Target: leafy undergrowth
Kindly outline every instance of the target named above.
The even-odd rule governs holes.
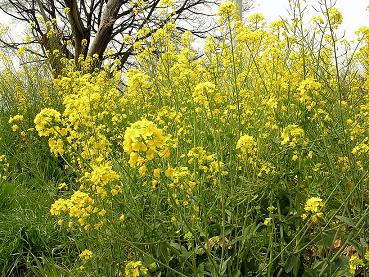
[[[67,267],[71,267],[78,256],[78,249],[71,235],[61,230],[49,216],[48,211],[55,193],[51,194],[31,188],[29,183],[21,183],[17,184],[9,182],[4,182],[1,186],[0,197],[1,201],[0,214],[0,260],[1,276],[64,276],[71,271]],[[31,179],[28,181],[37,182]],[[53,272],[58,274],[51,275]],[[49,187],[53,184],[48,184]]]

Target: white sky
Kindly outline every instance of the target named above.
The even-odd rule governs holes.
[[[369,26],[369,12],[365,10],[369,4],[369,0],[337,0],[336,6],[341,12],[343,16],[343,23],[340,27],[344,30],[346,30],[346,34],[351,38],[353,37],[355,32],[359,27],[364,26]],[[255,0],[255,7],[253,11],[260,12],[265,16],[268,21],[272,21],[277,19],[281,16],[284,17],[288,17],[287,10],[289,6],[288,0]],[[309,6],[309,17],[317,13],[310,7],[312,6],[319,9],[319,0],[306,0],[306,4]],[[331,1],[327,0],[327,4]]]
[[[341,30],[346,30],[346,35],[350,38],[354,38],[355,31],[360,27],[365,25],[369,26],[369,12],[365,10],[369,4],[369,0],[337,0],[336,7],[343,13],[343,23],[341,26]],[[277,19],[281,17],[288,17],[287,10],[289,6],[289,0],[255,0],[255,5],[252,12],[261,12],[269,22]],[[310,7],[312,6],[319,8],[318,0],[306,0],[306,2],[309,7],[309,11],[308,16],[310,17],[317,13]],[[14,26],[14,22],[13,20],[12,28],[13,35],[18,36],[23,36],[25,30],[20,26]],[[1,12],[0,13],[0,26],[3,24],[10,24],[12,21],[8,16]],[[327,0],[327,2],[334,1],[332,0]]]

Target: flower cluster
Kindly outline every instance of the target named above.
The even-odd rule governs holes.
[[[80,191],[75,191],[70,199],[59,199],[54,202],[51,207],[50,211],[51,215],[58,216],[62,214],[68,214],[70,218],[76,219],[80,225],[86,229],[89,229],[90,225],[86,220],[92,215],[90,214],[98,212],[98,209],[95,209],[94,205],[94,201],[87,193]]]
[[[88,260],[92,258],[93,256],[93,254],[91,250],[87,249],[86,249],[80,253],[79,256],[80,258],[84,260]]]
[[[203,108],[207,111],[211,110],[214,112],[215,107],[219,104],[222,103],[222,97],[220,93],[216,90],[216,86],[213,83],[209,82],[202,82],[204,83],[197,84],[192,95],[193,99],[194,102],[200,106],[195,109],[196,112],[200,112]],[[210,109],[210,105],[213,105],[212,109]]]
[[[333,7],[328,9],[327,17],[328,17],[333,28],[337,28],[338,26],[338,25],[342,24],[343,18],[343,17],[340,11],[336,8]]]
[[[304,141],[305,134],[304,130],[297,125],[296,124],[288,125],[288,126],[282,130],[281,135],[282,140],[281,143],[283,145],[287,145],[293,148],[294,148],[299,144],[303,143]]]
[[[208,181],[212,181],[214,183],[218,183],[218,177],[228,175],[228,172],[224,170],[224,163],[217,160],[214,154],[208,155],[206,151],[203,147],[195,147],[190,149],[187,155],[188,159],[188,164],[195,166],[195,171],[198,172],[203,173]]]
[[[352,255],[350,258],[349,263],[349,272],[353,275],[355,276],[356,272],[359,267],[361,267],[365,266],[365,264],[363,260],[361,259],[356,255]]]
[[[123,146],[124,152],[129,155],[129,165],[132,167],[139,167],[139,171],[141,175],[145,175],[146,171],[146,163],[154,159],[156,155],[160,157],[168,158],[170,155],[170,151],[167,144],[169,137],[164,135],[163,131],[157,127],[154,123],[146,119],[143,119],[132,124],[126,130],[124,136]]]
[[[8,124],[12,124],[11,128],[13,132],[17,131],[19,129],[19,125],[18,127],[17,123],[23,121],[24,117],[25,116],[21,115],[18,114],[14,116],[9,118]]]
[[[314,79],[308,79],[310,78],[303,80],[300,84],[298,88],[298,101],[305,106],[308,111],[311,111],[317,104],[315,100],[314,99],[318,98],[319,94],[319,89],[322,87],[320,83],[315,81]]]
[[[252,136],[246,135],[242,135],[237,142],[236,149],[240,149],[241,152],[245,154],[254,155],[256,154],[257,150],[257,144],[255,140]]]
[[[132,262],[128,262],[125,267],[125,276],[128,277],[137,277],[142,276],[147,274],[148,270],[143,264],[141,261],[130,261]]]
[[[244,244],[254,245],[248,252],[269,248],[269,253],[258,252],[249,259],[256,267],[273,257],[277,260],[268,269],[271,276],[286,269],[274,271],[290,253],[283,243],[297,239],[294,235],[303,226],[309,226],[313,232],[303,232],[297,242],[302,244],[317,237],[318,224],[311,224],[323,219],[324,198],[334,202],[326,207],[327,215],[335,204],[347,200],[346,195],[364,195],[360,201],[352,201],[355,213],[365,207],[369,190],[363,185],[369,181],[365,173],[368,169],[369,131],[369,74],[351,68],[369,68],[369,40],[363,39],[360,50],[347,60],[341,56],[338,62],[334,59],[340,46],[351,48],[328,31],[329,23],[335,28],[342,20],[338,11],[327,8],[329,18],[315,18],[316,35],[305,29],[299,19],[277,21],[269,26],[261,14],[253,14],[244,23],[238,20],[237,4],[228,1],[220,7],[222,40],[211,36],[207,40],[203,55],[199,56],[191,45],[193,38],[189,33],[180,38],[172,21],[153,33],[151,26],[145,26],[135,35],[124,37],[124,46],[132,47],[138,65],[128,70],[123,78],[114,69],[119,63],[100,71],[94,70],[65,72],[53,83],[61,100],[59,110],[43,109],[34,121],[39,135],[48,137],[50,151],[57,156],[63,155],[67,178],[58,181],[60,198],[51,206],[51,214],[59,217],[59,225],[80,228],[89,240],[105,237],[122,244],[122,256],[130,260],[141,259],[140,246],[151,252],[151,243],[163,240],[171,241],[168,253],[176,262],[183,253],[192,257],[193,267],[182,267],[178,270],[188,276],[196,275],[200,260],[206,270],[212,266],[209,260],[228,259],[236,248],[241,254]],[[141,261],[127,263],[125,270],[127,276],[137,276],[149,272]],[[115,233],[150,243],[147,247],[139,244],[134,248]],[[305,253],[317,253],[314,240],[311,245],[301,246]],[[225,266],[225,274],[241,266],[236,262]],[[258,227],[258,236],[243,236]],[[283,230],[284,241],[275,235],[275,230]],[[137,10],[145,2],[130,1]],[[306,196],[317,192],[323,198],[313,197],[306,200]],[[351,65],[341,71],[341,60]],[[355,270],[361,265],[353,258],[352,266]],[[310,221],[295,220],[301,214]],[[160,268],[157,273],[167,275],[166,269]],[[157,258],[155,250],[146,256]],[[338,228],[333,222],[328,228]],[[227,245],[227,252],[219,250]],[[148,228],[142,232],[142,223]],[[341,194],[331,194],[339,189]],[[89,58],[92,66],[95,58]],[[161,1],[166,5],[172,1]],[[352,49],[344,53],[351,55]],[[278,254],[281,249],[287,253]]]
[[[111,191],[112,196],[117,195],[121,189],[119,185],[113,187],[112,184],[116,181],[120,179],[120,175],[111,168],[113,167],[109,164],[102,164],[100,165],[92,165],[92,170],[85,172],[84,176],[80,180],[83,185],[81,185],[80,189],[86,189],[88,188],[93,191],[102,198],[107,198],[107,188]]]
[[[305,205],[304,210],[310,214],[311,214],[311,218],[313,222],[317,222],[319,219],[323,217],[323,212],[322,214],[321,210],[324,206],[323,200],[320,198],[316,197],[312,197],[307,200]],[[307,214],[303,214],[303,218],[307,218]]]
[[[226,1],[226,2],[222,4],[219,8],[218,14],[219,18],[219,21],[222,22],[226,19],[230,18],[234,19],[239,17],[239,11],[237,5],[232,1]]]
[[[167,186],[177,192],[173,194],[173,196],[177,205],[181,204],[185,206],[189,205],[189,199],[193,196],[193,191],[197,185],[197,183],[194,179],[194,177],[188,167],[176,167],[174,168],[170,167],[165,170],[165,176],[168,177],[171,182]]]
[[[9,164],[5,155],[0,155],[0,181],[2,180],[6,180],[8,178]]]
[[[48,108],[44,108],[39,114],[38,113],[34,120],[35,126],[36,129],[40,137],[41,136],[48,136],[56,134],[58,130],[55,125],[61,122],[61,116],[59,112],[53,109]]]

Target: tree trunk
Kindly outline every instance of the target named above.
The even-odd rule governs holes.
[[[96,36],[92,42],[90,48],[88,52],[88,56],[91,56],[95,54],[98,54],[101,60],[103,54],[106,49],[109,42],[110,42],[113,29],[113,27],[117,19],[117,15],[121,6],[124,2],[124,0],[109,0],[106,5],[101,19],[100,25],[97,32]]]

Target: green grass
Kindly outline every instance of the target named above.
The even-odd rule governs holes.
[[[25,182],[18,183],[17,181],[0,183],[0,260],[1,276],[64,276],[68,274],[67,265],[70,267],[77,255],[77,249],[70,235],[62,230],[49,215],[49,208],[55,196],[56,192],[53,183],[44,184],[46,183],[39,184],[36,179],[30,179]]]

